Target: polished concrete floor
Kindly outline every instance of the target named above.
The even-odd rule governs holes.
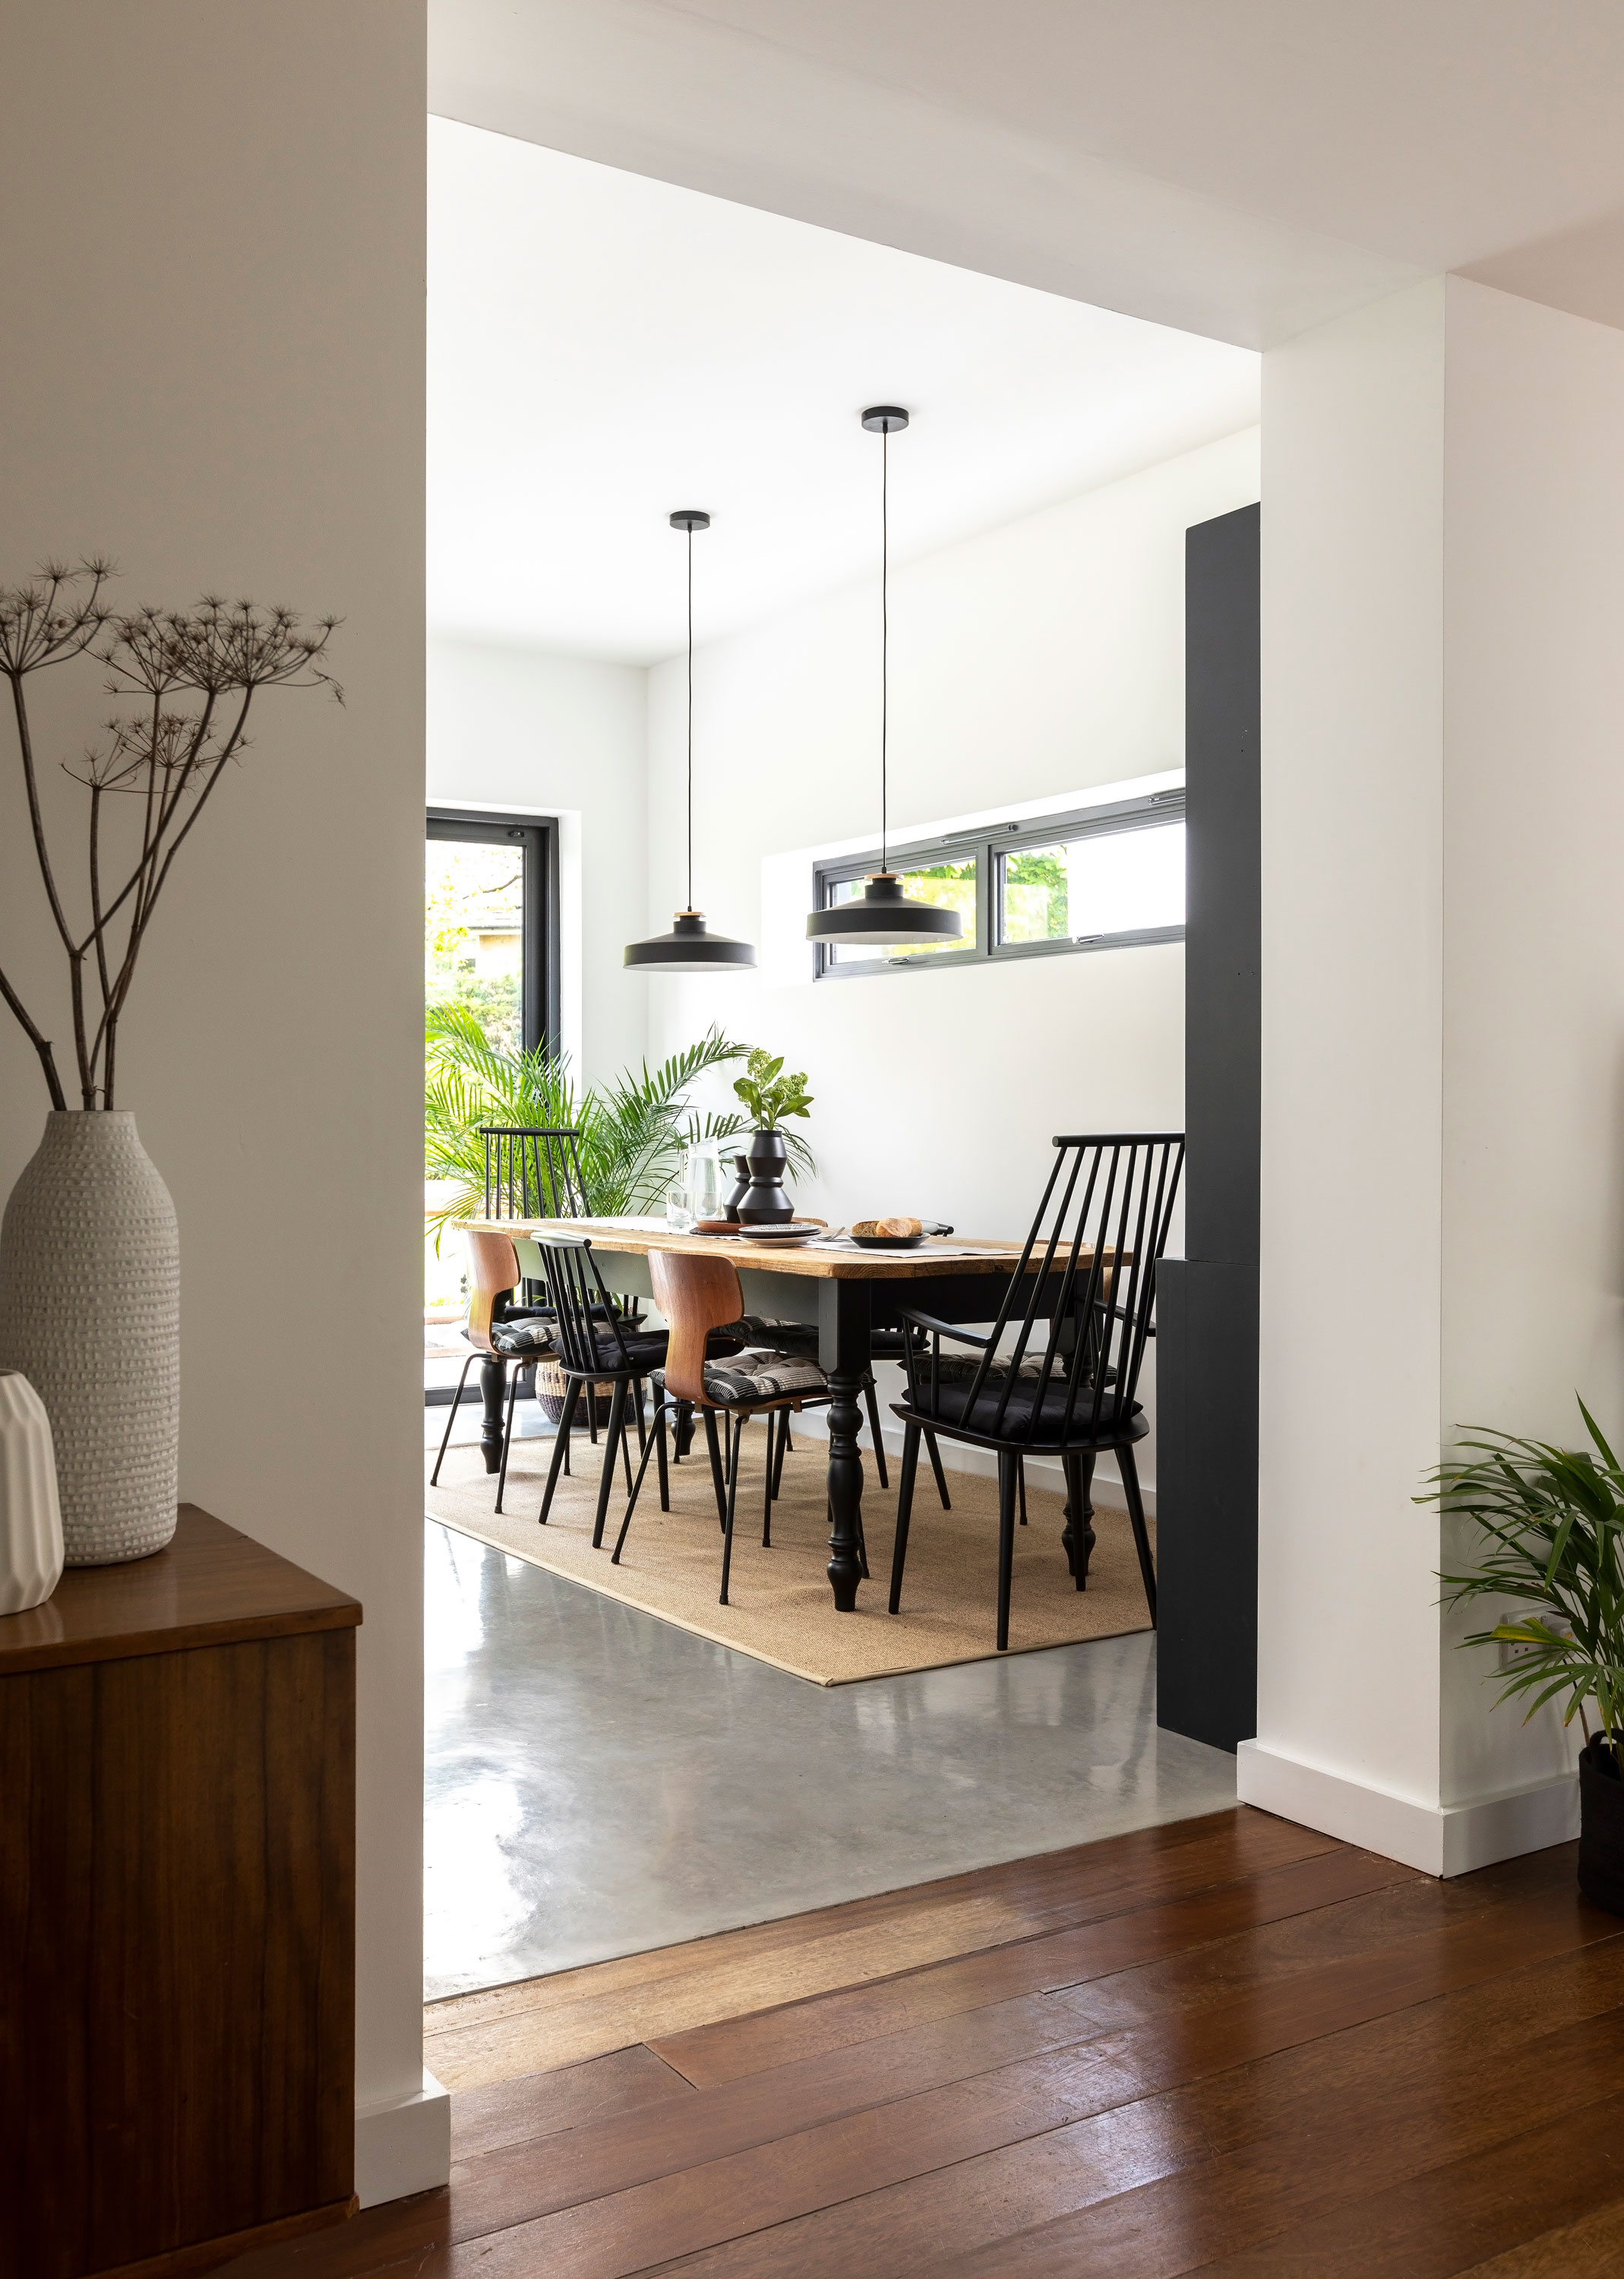
[[[1155,1727],[1153,1639],[1145,1633],[831,1689],[818,1688],[433,1523],[426,1523],[425,1992],[428,1999],[628,1953],[1220,1807],[1234,1801],[1234,1759]]]

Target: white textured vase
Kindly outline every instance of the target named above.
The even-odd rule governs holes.
[[[44,1405],[27,1378],[14,1370],[0,1370],[0,1615],[22,1612],[42,1604],[54,1592],[64,1568],[64,1548],[50,1424]]]
[[[54,1443],[65,1562],[69,1567],[111,1563],[147,1556],[169,1542],[176,1524],[179,1413],[179,1245],[174,1209],[165,1185],[142,1147],[130,1111],[52,1111],[38,1151],[19,1178],[0,1225],[0,1368],[20,1370],[44,1401]]]

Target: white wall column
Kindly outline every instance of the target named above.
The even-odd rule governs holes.
[[[448,2099],[422,2070],[421,955],[424,672],[425,9],[420,0],[74,0],[72,5],[8,11],[0,98],[0,172],[11,224],[1,251],[0,581],[23,579],[42,557],[105,549],[121,567],[115,603],[188,607],[204,591],[342,617],[330,657],[348,699],[267,690],[255,705],[255,747],[223,784],[177,863],[137,973],[119,1060],[119,1095],[175,1197],[182,1271],[181,1494],[358,1597],[356,2179],[364,2201],[424,2189],[448,2173]],[[11,730],[0,746],[0,903],[9,971],[58,1040],[66,1033],[66,981],[32,857]],[[84,794],[57,767],[96,733],[111,704],[96,669],[60,666],[32,687],[52,833],[76,909],[84,909]],[[48,1102],[34,1057],[8,1014],[0,1018],[0,1198],[37,1145]]]
[[[1435,1577],[1446,1555],[1435,1515],[1411,1500],[1462,1428],[1482,1423],[1572,1442],[1581,1431],[1575,1386],[1610,1428],[1624,1422],[1623,1152],[1624,969],[1616,950],[1616,851],[1624,826],[1624,334],[1459,280],[1433,280],[1303,336],[1264,359],[1264,1109],[1259,1736],[1241,1752],[1243,1797],[1439,1873],[1559,1841],[1574,1822],[1570,1741],[1549,1711],[1524,1727],[1514,1707],[1490,1714],[1492,1655],[1457,1652]]]

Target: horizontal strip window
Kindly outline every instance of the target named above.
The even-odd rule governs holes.
[[[911,843],[890,858],[909,898],[959,909],[965,928],[961,940],[886,950],[830,941],[816,945],[817,977],[833,978],[920,966],[946,966],[1183,940],[1185,928],[1185,793],[1176,789],[1105,807],[1003,824]],[[816,907],[830,908],[862,894],[864,880],[878,865],[877,851],[816,866]]]

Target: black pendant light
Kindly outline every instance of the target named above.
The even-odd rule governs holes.
[[[908,426],[908,411],[894,405],[872,406],[862,413],[862,427],[882,438],[882,626],[881,857],[879,870],[867,878],[862,895],[813,912],[807,921],[807,937],[815,941],[892,947],[930,946],[962,939],[962,919],[955,909],[912,900],[905,894],[900,877],[887,867],[888,619],[888,438]]]
[[[708,973],[755,968],[755,950],[749,943],[709,932],[701,912],[693,907],[693,535],[709,527],[710,515],[700,510],[679,510],[669,516],[671,527],[686,533],[687,540],[687,906],[675,913],[672,932],[629,944],[623,954],[625,967],[671,974]]]

